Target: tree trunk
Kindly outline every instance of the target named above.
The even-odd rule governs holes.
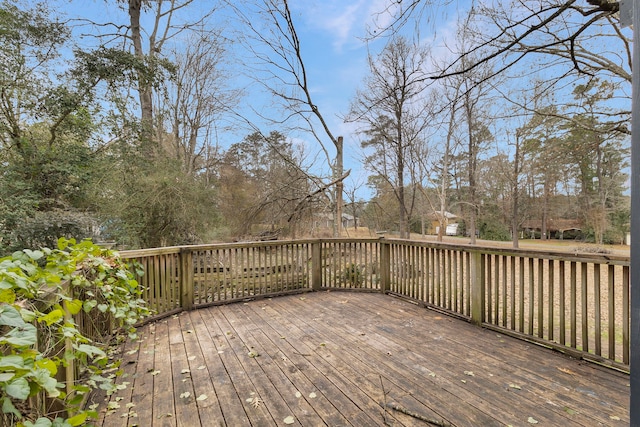
[[[334,224],[334,237],[342,237],[343,198],[343,180],[339,180],[336,184],[335,189],[335,201]],[[336,141],[336,164],[334,170],[335,179],[340,178],[343,174],[343,137],[339,136]]]
[[[141,110],[141,122],[142,136],[144,141],[149,142],[152,136],[153,122],[153,105],[151,88],[147,78],[142,71],[138,71],[138,87],[139,99]],[[140,21],[142,0],[129,0],[129,10],[131,37],[133,44],[135,56],[145,63],[145,56],[142,45],[142,41]]]
[[[519,248],[518,223],[519,188],[518,185],[520,170],[520,148],[519,133],[516,131],[516,141],[514,161],[514,170],[512,186],[512,198],[513,202],[512,209],[512,225],[511,223],[513,248]]]
[[[470,211],[469,224],[470,244],[476,244],[477,211],[476,200],[476,145],[474,140],[473,127],[473,119],[472,108],[470,104],[469,96],[467,94],[467,99],[465,107],[467,117],[468,131],[468,173],[469,189]]]

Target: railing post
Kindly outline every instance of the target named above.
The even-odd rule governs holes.
[[[193,254],[191,248],[181,248],[179,253],[180,265],[180,307],[185,310],[190,310],[193,308],[194,298],[194,283],[193,285],[194,271]]]
[[[65,368],[65,372],[66,392],[68,397],[72,397],[74,390],[74,385],[76,381],[76,365],[73,357],[68,359]],[[66,324],[74,324],[73,317],[65,304],[63,304],[64,320]],[[65,354],[73,354],[73,344],[70,337],[66,337],[64,343]],[[73,299],[73,289],[68,280],[63,285],[65,295]],[[68,410],[67,415],[69,418],[75,415],[72,411]],[[81,331],[81,335],[86,335],[86,331]]]
[[[385,294],[389,292],[390,288],[391,271],[390,252],[390,247],[389,243],[385,242],[382,236],[379,241],[380,249],[380,291]]]
[[[477,326],[481,326],[485,319],[484,315],[485,301],[485,284],[484,269],[482,253],[479,251],[470,251],[470,270],[471,314],[471,322]]]
[[[311,287],[313,291],[319,291],[322,286],[322,266],[321,241],[316,241],[311,244],[312,248],[311,261]]]

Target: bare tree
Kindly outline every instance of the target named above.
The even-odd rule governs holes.
[[[252,234],[252,228],[261,228],[261,232],[280,234],[287,226],[291,235],[295,235],[297,225],[308,211],[300,203],[310,191],[307,176],[299,171],[303,170],[304,152],[297,148],[282,134],[275,131],[266,136],[256,132],[247,136],[241,142],[234,144],[226,151],[221,165],[220,178],[220,195],[223,201],[222,209],[232,233],[237,237]],[[307,206],[313,202],[308,200]]]
[[[181,46],[171,49],[171,55],[176,69],[173,80],[168,82],[167,95],[160,98],[158,109],[161,114],[166,111],[165,124],[160,124],[161,128],[166,126],[171,132],[163,142],[163,134],[159,135],[161,144],[169,151],[171,155],[180,161],[186,174],[190,175],[211,169],[215,160],[210,154],[216,150],[212,143],[217,140],[217,133],[225,130],[223,119],[238,102],[241,94],[239,90],[230,87],[231,75],[226,69],[228,52],[226,48],[226,40],[217,32],[203,31],[192,34]]]
[[[400,237],[405,238],[409,236],[409,221],[414,207],[416,185],[410,185],[411,195],[406,197],[408,165],[415,146],[424,142],[421,138],[427,123],[424,113],[425,70],[427,51],[422,47],[412,43],[404,37],[395,36],[377,57],[369,57],[370,74],[365,80],[363,89],[358,91],[351,107],[348,120],[363,124],[362,132],[368,137],[363,143],[363,147],[370,147],[374,151],[366,159],[366,165],[389,182],[398,201],[399,207],[398,217]]]
[[[492,137],[491,133],[487,125],[489,109],[486,104],[491,87],[483,83],[494,73],[486,63],[462,74],[451,74],[457,76],[456,80],[460,88],[460,100],[462,116],[466,127],[466,140],[467,140],[465,157],[467,170],[467,181],[468,191],[465,197],[468,215],[467,231],[470,236],[470,243],[475,244],[477,231],[478,203],[477,184],[478,162],[486,144]],[[467,62],[473,62],[473,56],[469,55],[469,34],[474,32],[470,15],[460,23],[456,49],[462,59],[458,66],[462,69],[468,68]]]
[[[452,178],[451,169],[452,158],[459,144],[457,115],[460,107],[458,100],[459,96],[460,86],[452,77],[441,81],[441,87],[437,90],[433,91],[430,100],[431,108],[429,112],[429,118],[435,128],[429,139],[442,143],[432,143],[430,149],[432,153],[418,153],[413,157],[421,184],[419,188],[430,209],[439,225],[437,231],[437,240],[442,241],[449,220],[447,216],[450,202],[450,190]]]
[[[313,98],[301,44],[288,0],[246,0],[242,2],[227,1],[239,17],[241,32],[237,37],[246,47],[251,56],[246,65],[255,81],[269,93],[284,113],[284,117],[275,117],[256,111],[260,117],[280,126],[289,126],[288,132],[301,131],[311,135],[317,143],[331,169],[331,177],[309,176],[323,192],[328,191],[327,181],[335,189],[332,195],[334,208],[334,236],[341,235],[343,182],[351,171],[344,172],[342,160],[343,150],[342,138],[335,135],[323,113]],[[335,157],[330,154],[331,147],[335,152]]]
[[[446,68],[431,78],[441,78],[448,75],[465,73],[483,64],[499,61],[501,66],[493,65],[494,75],[502,72],[518,63],[531,54],[546,54],[566,60],[573,69],[581,73],[596,74],[602,72],[612,73],[629,81],[631,60],[630,39],[623,35],[615,15],[619,10],[619,2],[606,0],[588,0],[584,5],[575,0],[556,2],[549,0],[504,0],[491,3],[474,5],[471,12],[478,21],[484,21],[485,25],[479,25],[483,30],[475,35],[479,42],[473,49],[460,55]],[[429,0],[402,0],[387,3],[383,11],[393,17],[390,23],[373,29],[372,36],[393,33],[408,23],[433,18],[434,1]],[[602,40],[610,37],[616,38],[615,43],[623,46],[624,54],[621,58],[616,52],[613,56],[603,55],[603,46],[598,50],[589,49],[589,44],[595,40],[602,45]],[[473,60],[466,60],[461,67],[464,57],[472,56]]]
[[[126,39],[130,40],[135,57],[146,67],[138,67],[137,78],[137,89],[141,114],[141,127],[143,140],[151,141],[154,135],[153,124],[154,107],[153,98],[154,84],[158,83],[158,75],[163,73],[163,70],[171,70],[171,64],[164,59],[162,52],[166,43],[181,33],[201,25],[215,10],[215,6],[192,22],[187,23],[178,18],[178,14],[192,4],[194,0],[117,0],[121,2],[126,2],[129,19],[129,25],[124,27]],[[142,26],[143,17],[146,12],[151,12],[152,27],[145,30]],[[122,27],[116,25],[120,32]]]

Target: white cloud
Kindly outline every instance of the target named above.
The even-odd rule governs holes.
[[[311,3],[304,2],[304,6],[298,2],[296,9],[309,27],[325,32],[327,37],[331,39],[332,48],[337,52],[341,52],[345,47],[358,48],[363,46],[363,42],[358,38],[365,35],[367,27],[374,25],[386,25],[389,21],[391,16],[387,13],[382,13],[387,6],[388,0],[356,0],[352,1],[336,0],[328,0]]]

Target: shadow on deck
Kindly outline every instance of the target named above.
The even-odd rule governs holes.
[[[141,341],[127,343],[122,354],[124,375],[119,381],[128,383],[128,387],[111,396],[109,402],[100,401],[100,426],[269,426],[273,425],[338,426],[510,425],[566,426],[629,425],[629,375],[568,357],[536,345],[502,335],[389,296],[370,293],[318,292],[226,305],[182,313],[140,328]]]

